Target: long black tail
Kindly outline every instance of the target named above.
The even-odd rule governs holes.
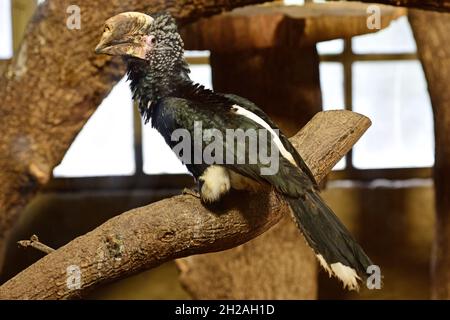
[[[324,202],[317,192],[313,191],[308,191],[303,198],[295,198],[285,197],[290,205],[296,222],[309,244],[313,249],[322,266],[330,275],[334,275],[342,281],[345,287],[351,290],[359,290],[358,280],[367,279],[367,269],[372,263],[370,259],[333,212]]]

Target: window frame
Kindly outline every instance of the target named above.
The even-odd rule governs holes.
[[[344,47],[342,52],[338,54],[319,54],[320,62],[335,62],[339,63],[343,66],[344,94],[344,101],[345,109],[352,111],[353,101],[353,75],[352,70],[354,62],[381,61],[419,61],[417,53],[377,53],[373,54],[369,53],[360,54],[353,51],[352,42],[352,37],[349,38],[344,38]],[[345,169],[333,171],[329,176],[329,180],[346,180],[369,181],[377,179],[399,180],[414,179],[427,179],[432,177],[432,167],[416,167],[394,168],[364,169],[358,169],[353,164],[353,148],[345,157]]]
[[[43,189],[47,191],[115,190],[146,189],[180,189],[193,184],[193,179],[187,174],[147,174],[143,172],[142,122],[137,107],[133,105],[134,158],[136,171],[133,175],[125,176],[70,177],[54,177]],[[352,68],[354,62],[367,61],[390,61],[419,60],[416,53],[378,53],[374,54],[366,53],[354,53],[352,47],[352,37],[343,39],[344,43],[343,52],[336,54],[319,54],[320,62],[337,62],[343,66],[343,76],[344,104],[347,110],[351,110],[353,100],[352,83]],[[377,179],[401,180],[417,178],[427,179],[432,177],[432,167],[414,168],[405,168],[359,169],[353,166],[353,154],[352,150],[345,156],[345,169],[334,171],[327,177],[331,180],[342,180],[371,181]],[[209,56],[194,56],[186,58],[189,64],[209,64]],[[17,33],[13,25],[14,40],[17,40]],[[9,60],[0,60],[0,69],[5,63]]]
[[[143,172],[142,125],[138,110],[135,104],[133,109],[134,117],[134,151],[136,170],[135,174],[130,176],[118,176],[74,178],[54,178],[45,190],[60,190],[69,191],[97,189],[106,189],[110,190],[121,189],[180,189],[193,184],[192,178],[186,174],[147,174]],[[391,61],[418,60],[417,53],[367,54],[358,54],[352,51],[352,38],[343,39],[344,43],[343,52],[338,54],[319,54],[320,62],[334,62],[341,63],[343,67],[344,91],[344,103],[347,110],[351,110],[353,95],[352,85],[353,81],[352,68],[354,62],[365,61]],[[328,176],[329,180],[342,180],[371,181],[377,179],[399,180],[414,179],[427,179],[432,177],[432,167],[412,168],[392,168],[370,169],[359,169],[353,166],[353,154],[351,149],[345,158],[346,169],[334,171]],[[209,57],[188,57],[186,61],[190,64],[209,64]]]

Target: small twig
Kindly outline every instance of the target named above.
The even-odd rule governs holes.
[[[27,247],[31,247],[40,251],[44,253],[49,254],[56,250],[40,242],[38,236],[36,235],[32,235],[30,239],[31,240],[22,240],[17,242],[19,245],[26,248]]]

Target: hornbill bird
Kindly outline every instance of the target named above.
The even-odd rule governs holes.
[[[151,15],[135,12],[125,12],[106,20],[102,37],[95,51],[99,53],[123,57],[127,65],[128,76],[133,97],[139,104],[139,109],[146,122],[151,121],[151,125],[159,131],[172,150],[178,142],[172,139],[172,133],[180,128],[194,135],[195,123],[201,122],[204,127],[217,129],[224,137],[227,129],[245,129],[266,130],[266,135],[278,153],[278,170],[272,174],[262,174],[262,169],[268,164],[259,159],[254,162],[230,161],[219,163],[210,163],[199,161],[185,162],[186,166],[198,183],[201,200],[205,203],[218,202],[231,188],[239,190],[253,190],[262,184],[270,184],[278,194],[282,195],[290,206],[294,220],[305,237],[309,245],[314,251],[321,265],[330,275],[334,275],[343,282],[344,287],[356,291],[359,287],[358,281],[367,278],[367,269],[372,263],[364,252],[332,211],[324,202],[318,193],[318,189],[313,176],[299,154],[283,133],[279,133],[277,126],[267,115],[252,102],[236,95],[215,92],[193,82],[189,76],[189,68],[184,58],[184,44],[179,34],[175,20],[167,13],[161,12]],[[238,144],[222,143],[221,148],[230,153],[236,161]],[[191,153],[197,148],[204,148],[203,144],[191,143]],[[245,155],[250,153],[249,145],[244,145]]]

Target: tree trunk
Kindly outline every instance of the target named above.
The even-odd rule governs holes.
[[[0,268],[3,260],[3,251],[7,235],[18,215],[39,188],[49,180],[52,174],[52,169],[60,162],[71,143],[84,124],[113,86],[123,76],[124,68],[121,60],[95,55],[93,50],[100,37],[104,21],[111,16],[124,11],[154,12],[167,8],[182,24],[236,7],[264,1],[258,0],[221,0],[211,1],[203,0],[187,2],[182,1],[130,0],[100,1],[80,0],[76,2],[81,11],[81,29],[69,30],[66,24],[69,15],[66,9],[73,3],[68,0],[47,1],[38,8],[28,27],[24,38],[16,56],[5,68],[0,78],[0,118],[0,212]]]
[[[409,16],[416,40],[419,54],[428,83],[428,87],[433,108],[435,124],[435,167],[434,171],[436,206],[436,232],[432,256],[432,297],[438,299],[450,299],[450,92],[448,87],[450,82],[450,45],[448,41],[448,36],[450,29],[450,14],[442,14],[415,10],[411,10]]]

